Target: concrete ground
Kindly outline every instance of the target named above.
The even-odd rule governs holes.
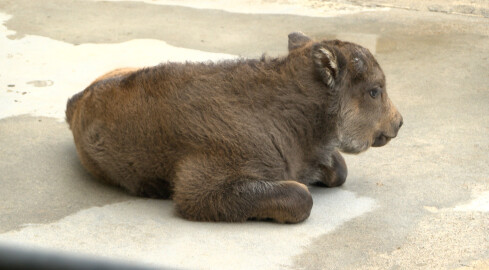
[[[331,1],[189,0],[103,1],[81,0],[0,0],[0,243],[40,247],[63,252],[73,252],[162,267],[188,269],[489,269],[489,25],[487,1]],[[310,218],[301,224],[291,225],[257,222],[238,224],[189,222],[176,215],[171,201],[131,197],[119,189],[101,184],[84,171],[77,158],[71,134],[63,118],[66,99],[86,86],[97,76],[115,67],[152,65],[167,61],[201,61],[240,57],[257,57],[265,52],[272,56],[286,54],[287,33],[300,30],[317,39],[336,38],[353,41],[370,48],[386,73],[390,97],[404,116],[404,125],[397,138],[384,147],[370,150],[358,156],[346,156],[350,176],[343,187],[330,189],[311,187],[314,205]]]

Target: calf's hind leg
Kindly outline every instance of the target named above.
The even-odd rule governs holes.
[[[187,160],[178,170],[173,197],[178,211],[184,218],[197,221],[216,221],[241,222],[251,219],[266,220],[270,219],[282,223],[297,223],[306,219],[309,215],[313,204],[311,196],[306,186],[296,181],[267,181],[254,179],[243,175],[237,175],[233,176],[216,167],[217,164],[210,165],[208,160]]]

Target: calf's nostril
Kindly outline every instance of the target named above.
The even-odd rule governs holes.
[[[399,128],[401,128],[403,124],[403,119],[401,119],[399,126]]]

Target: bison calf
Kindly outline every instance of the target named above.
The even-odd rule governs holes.
[[[95,176],[109,183],[121,186],[133,194],[157,198],[172,198],[180,214],[187,219],[203,221],[245,221],[249,219],[270,219],[284,223],[296,223],[308,218],[313,202],[306,184],[317,183],[330,187],[342,185],[347,177],[347,167],[339,152],[358,153],[366,150],[371,146],[382,146],[395,137],[402,124],[402,118],[387,96],[384,75],[378,63],[367,49],[352,43],[335,40],[316,42],[301,33],[291,33],[289,37],[289,54],[279,58],[244,59],[211,63],[168,63],[149,68],[115,70],[99,78],[83,91],[72,97],[67,104],[66,117],[73,134],[78,154],[84,167]]]

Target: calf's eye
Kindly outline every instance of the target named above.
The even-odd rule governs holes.
[[[377,88],[376,88],[369,90],[369,93],[372,98],[376,98],[380,94],[381,90]]]

